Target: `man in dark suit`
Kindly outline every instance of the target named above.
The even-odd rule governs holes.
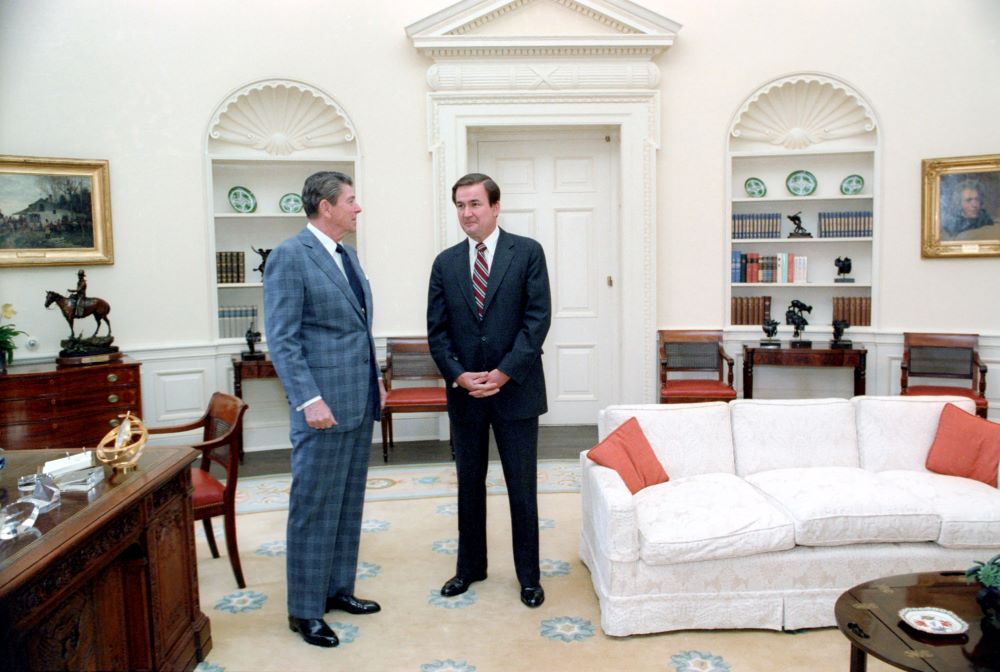
[[[363,502],[374,421],[378,419],[385,392],[378,370],[372,333],[372,295],[353,247],[339,242],[356,228],[356,216],[362,211],[356,200],[350,176],[328,170],[310,176],[304,184],[302,196],[308,226],[270,252],[264,270],[265,327],[272,360],[288,398],[291,422],[292,476],[287,533],[288,626],[310,644],[332,648],[340,642],[323,618],[325,611],[337,609],[360,615],[380,611],[378,603],[354,597]]]
[[[448,409],[458,474],[459,544],[456,575],[445,583],[440,594],[451,597],[467,591],[471,583],[487,578],[486,506],[485,478],[488,466],[489,431],[492,427],[501,459],[510,505],[515,566],[523,604],[537,608],[545,599],[540,582],[536,476],[538,417],[547,411],[541,353],[550,323],[550,292],[544,252],[536,241],[497,228],[501,190],[489,176],[474,173],[459,179],[451,190],[459,221],[468,239],[438,254],[431,272],[427,313],[430,352],[447,383]]]

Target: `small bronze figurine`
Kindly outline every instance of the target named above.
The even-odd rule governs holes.
[[[834,263],[838,270],[838,275],[834,282],[843,283],[853,283],[855,279],[848,277],[852,269],[852,260],[848,257],[838,257],[834,262]]]
[[[801,340],[801,335],[808,323],[803,314],[804,312],[811,313],[812,307],[797,299],[792,301],[786,313],[786,324],[794,326],[793,339],[789,345],[794,348],[812,348],[812,341]]]
[[[812,234],[807,231],[802,225],[801,216],[801,211],[786,217],[791,221],[794,226],[793,231],[789,234],[788,238],[811,238]]]
[[[760,347],[780,347],[780,340],[775,338],[778,329],[779,323],[772,319],[768,318],[763,321],[762,328],[766,338],[760,340]]]
[[[252,321],[246,333],[245,337],[249,350],[241,352],[241,360],[248,361],[266,360],[266,353],[255,351],[255,344],[261,342],[261,332],[254,329],[256,323]]]
[[[258,254],[261,258],[259,266],[253,269],[254,270],[260,272],[261,276],[261,280],[263,280],[263,276],[268,255],[273,250],[270,248],[266,249],[262,248],[260,249],[254,248],[251,244],[251,249]]]
[[[833,333],[834,339],[830,343],[830,347],[833,349],[850,349],[853,347],[852,340],[842,339],[845,330],[851,326],[847,320],[835,320],[833,323]]]

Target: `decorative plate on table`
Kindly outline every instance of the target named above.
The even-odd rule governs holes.
[[[233,186],[228,193],[228,201],[235,211],[246,214],[255,212],[257,205],[257,200],[250,190],[241,186]]]
[[[798,170],[789,174],[786,180],[786,186],[789,192],[796,196],[808,196],[813,194],[817,187],[817,181],[815,177],[811,172],[804,170]]]
[[[864,180],[862,176],[856,174],[852,174],[844,178],[841,183],[840,188],[841,193],[845,195],[856,195],[861,193],[864,187]]]
[[[760,179],[756,177],[749,177],[744,184],[744,188],[749,197],[758,198],[766,195],[767,191],[765,183]]]
[[[300,195],[296,193],[287,193],[279,199],[279,207],[282,213],[297,213],[301,211],[303,207],[303,203]]]
[[[952,612],[947,610],[935,607],[923,607],[915,608],[909,607],[898,610],[899,616],[909,626],[917,630],[931,634],[942,635],[956,635],[964,633],[968,630],[969,625]]]

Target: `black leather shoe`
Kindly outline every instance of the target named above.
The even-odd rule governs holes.
[[[381,608],[379,604],[375,601],[358,598],[353,595],[339,595],[332,597],[328,597],[326,601],[326,611],[335,610],[340,610],[352,614],[370,614],[379,612]]]
[[[322,618],[301,619],[289,615],[288,620],[290,630],[299,633],[305,642],[312,645],[329,648],[338,646],[339,640],[336,634]]]
[[[521,601],[530,608],[538,608],[544,601],[544,592],[541,586],[537,585],[538,586],[526,586],[521,588]]]
[[[455,596],[466,593],[472,583],[485,580],[488,577],[484,574],[477,577],[463,577],[459,575],[454,576],[445,583],[440,592],[442,596],[449,597]]]

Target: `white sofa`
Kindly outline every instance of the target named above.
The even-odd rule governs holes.
[[[599,413],[600,439],[634,415],[671,480],[631,494],[618,474],[581,454],[583,514],[580,555],[590,571],[600,605],[602,630],[615,636],[685,629],[752,628],[787,630],[835,625],[834,602],[850,586],[883,576],[922,571],[963,569],[1000,552],[1000,491],[980,481],[931,473],[924,466],[944,403],[951,402],[973,414],[974,402],[958,397],[858,397],[853,399],[747,400],[693,404],[612,406]]]

